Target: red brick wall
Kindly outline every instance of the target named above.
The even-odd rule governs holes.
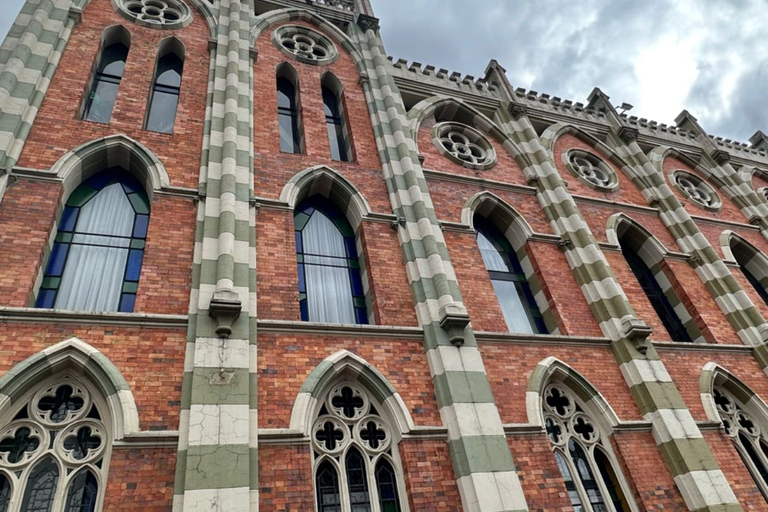
[[[104,512],[131,512],[138,510],[149,512],[169,512],[172,506],[174,477],[176,462],[176,448],[135,449],[119,447],[113,449],[109,465],[109,471],[105,498],[103,508]]]
[[[594,386],[604,396],[620,419],[624,421],[643,419],[609,348],[592,345],[557,345],[553,343],[533,343],[526,345],[513,343],[493,342],[482,342],[479,346],[486,370],[499,411],[503,423],[528,423],[525,394],[531,373],[539,362],[550,356],[556,357],[576,370]]]
[[[435,440],[404,440],[399,445],[410,509],[416,511],[460,512],[462,510],[460,497],[455,482],[455,476],[452,469],[450,460],[449,449],[445,441]]]
[[[768,504],[756,484],[752,476],[737,451],[730,438],[724,432],[706,431],[704,436],[718,463],[744,510],[754,511],[768,511]]]
[[[259,500],[261,509],[271,511],[310,511],[315,509],[315,498],[314,481],[312,469],[312,455],[309,445],[274,445],[264,444],[259,447]]]
[[[18,363],[46,348],[71,337],[77,337],[102,352],[120,371],[126,380],[135,399],[139,414],[141,430],[178,430],[185,343],[186,327],[177,330],[154,328],[119,327],[40,324],[24,323],[3,323],[0,332],[0,346],[2,350],[0,360],[0,373],[4,373]]]
[[[573,510],[560,472],[549,441],[547,437],[542,435],[534,436],[519,436],[509,437],[507,441],[514,460],[528,506],[530,511],[553,512],[565,512]]]
[[[658,239],[669,251],[678,252],[680,250],[671,234],[658,216],[654,214],[647,214],[635,211],[627,211],[618,206],[605,206],[578,201],[578,206],[585,221],[595,237],[600,242],[608,242],[606,231],[608,219],[613,215],[617,213],[622,213],[642,226]]]
[[[259,358],[258,365],[259,387],[259,422],[261,428],[288,428],[295,398],[310,372],[323,360],[337,351],[345,349],[363,358],[383,374],[402,397],[416,425],[442,425],[440,418],[428,366],[421,340],[392,339],[385,336],[381,338],[364,338],[281,333],[277,334],[261,332],[259,336]]]
[[[133,24],[117,13],[108,0],[93,0],[84,11],[82,22],[75,27],[36,119],[18,165],[47,170],[67,152],[88,141],[114,134],[123,133],[145,145],[156,154],[166,167],[172,185],[196,188],[198,181],[209,64],[209,53],[207,49],[209,31],[203,17],[194,9],[194,21],[188,26],[178,30],[159,30]],[[111,25],[123,25],[131,34],[131,45],[110,125],[79,120],[79,113],[98,54],[103,30]],[[154,71],[159,41],[173,35],[185,44],[185,60],[174,134],[162,134],[142,129]]]

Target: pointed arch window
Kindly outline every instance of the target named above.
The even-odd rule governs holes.
[[[768,500],[768,442],[764,437],[758,421],[746,411],[745,405],[723,386],[715,385],[713,389],[713,398],[725,430],[732,441],[743,462],[747,467],[755,482],[766,500]]]
[[[298,269],[301,317],[303,321],[352,324],[368,324],[365,296],[356,245],[355,233],[342,212],[328,201],[317,196],[304,201],[296,208],[294,219]]]
[[[327,73],[323,76],[321,84],[326,123],[332,159],[336,161],[343,161],[348,162],[352,160],[350,138],[345,114],[343,110],[343,90],[340,82],[331,73]]]
[[[83,114],[84,120],[108,124],[110,120],[125,67],[130,45],[130,34],[122,27],[113,27],[106,30],[102,39],[102,48],[86,99]]]
[[[34,390],[10,416],[10,421],[0,428],[0,512],[94,512],[104,495],[104,477],[108,463],[111,440],[101,412],[103,406],[86,385],[73,375],[66,374],[48,381]]]
[[[120,169],[114,168],[95,174],[72,192],[65,205],[54,244],[37,299],[37,307],[100,312],[111,311],[132,312],[134,308],[149,220],[149,201],[142,185],[134,177]]]
[[[354,382],[344,381],[334,386],[324,398],[320,410],[311,430],[312,436],[316,496],[318,512],[402,512],[407,510],[405,502],[401,499],[400,485],[402,481],[395,432],[380,413],[381,407],[367,391]]]
[[[184,47],[177,39],[173,38],[163,41],[160,45],[148,110],[145,130],[166,133],[173,133],[179,98],[182,78],[184,59]]]
[[[515,333],[535,333],[540,334],[548,332],[541,313],[537,305],[525,274],[515,252],[504,235],[491,223],[483,217],[476,216],[474,222],[477,240],[486,268],[488,272],[509,331]]]
[[[642,258],[625,238],[620,238],[619,242],[623,256],[666,330],[673,341],[692,342],[692,339],[685,326],[652,271]],[[670,294],[675,292],[670,289]]]
[[[731,246],[732,253],[738,264],[741,272],[763,301],[768,305],[768,262],[763,255],[756,250],[745,243],[737,240],[731,239]]]
[[[301,133],[300,102],[299,97],[298,77],[294,68],[284,63],[278,69],[276,81],[277,93],[278,116],[280,140],[280,150],[285,153],[299,154],[303,152],[303,144]]]
[[[616,466],[608,455],[608,441],[604,439],[599,427],[585,411],[582,405],[566,387],[554,382],[545,389],[543,400],[543,409],[545,426],[559,470],[564,481],[571,504],[577,512],[630,512],[631,510],[623,484],[617,477]]]

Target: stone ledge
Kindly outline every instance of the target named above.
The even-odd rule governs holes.
[[[0,307],[0,323],[20,322],[25,323],[55,323],[116,326],[128,326],[164,328],[186,328],[188,323],[188,315],[173,315],[138,313],[101,313],[70,311],[50,309],[26,308]]]
[[[364,337],[390,337],[420,340],[423,336],[423,329],[419,327],[385,326],[348,324],[331,324],[297,321],[269,320],[257,319],[257,328],[260,333],[291,333],[337,335],[348,335],[352,334]]]

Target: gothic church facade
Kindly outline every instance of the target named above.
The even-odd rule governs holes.
[[[481,79],[387,57],[370,0],[27,0],[0,49],[0,512],[501,512],[522,511],[639,512],[649,510],[730,512],[768,509],[768,137],[758,131],[747,144],[710,136],[686,110],[670,126],[627,116],[596,88],[582,104],[512,87],[501,65],[492,59]]]

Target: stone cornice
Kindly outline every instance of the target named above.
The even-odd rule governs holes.
[[[119,326],[165,328],[186,328],[188,323],[188,315],[171,315],[140,313],[97,313],[46,309],[28,308],[0,307],[0,323],[44,323],[61,324]]]
[[[340,324],[324,324],[300,321],[268,320],[260,319],[256,321],[259,333],[279,333],[345,336],[353,335],[358,337],[389,338],[420,340],[423,336],[423,331],[421,327],[362,325]]]
[[[753,348],[746,345],[727,344],[705,343],[696,343],[696,344],[684,342],[660,341],[652,341],[653,345],[657,351],[661,350],[674,351],[694,351],[738,353],[751,354]]]
[[[596,337],[574,336],[552,335],[538,334],[534,335],[503,332],[475,331],[475,337],[478,342],[486,342],[531,345],[577,345],[609,347],[611,342],[609,338]]]

